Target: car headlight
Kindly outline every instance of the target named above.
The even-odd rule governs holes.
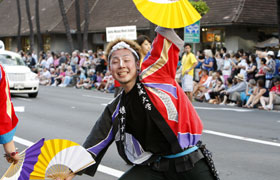
[[[29,80],[34,81],[37,80],[35,81],[39,80],[38,75],[32,72],[30,72],[26,74],[26,79]]]

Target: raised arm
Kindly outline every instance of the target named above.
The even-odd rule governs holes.
[[[156,28],[157,36],[153,42],[151,51],[147,54],[143,61],[141,68],[141,70],[140,79],[144,80],[145,78],[150,77],[155,78],[160,82],[169,81],[170,83],[170,79],[175,79],[176,70],[179,57],[179,54],[180,50],[183,46],[183,42],[179,37],[174,31],[173,29],[170,29],[159,27]]]

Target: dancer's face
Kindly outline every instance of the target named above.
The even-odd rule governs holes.
[[[117,80],[119,82],[126,92],[129,92],[135,84],[137,76],[137,64],[135,58],[130,50],[126,49],[121,49],[113,52],[110,59],[110,64],[109,68],[111,73],[115,80]]]

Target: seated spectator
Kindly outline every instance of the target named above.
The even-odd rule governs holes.
[[[50,85],[51,85],[55,82],[55,78],[59,75],[57,74],[56,73],[56,72],[54,68],[51,68],[50,70],[51,76],[51,80]]]
[[[83,71],[81,69],[77,71],[77,75],[79,75],[78,79],[77,80],[76,88],[78,88],[79,89],[84,87],[84,83],[88,83],[87,80],[87,79]]]
[[[246,104],[244,107],[249,108],[254,108],[256,104],[258,104],[260,100],[260,99],[263,95],[263,97],[268,97],[269,95],[269,91],[266,87],[265,89],[265,84],[263,80],[258,80],[257,83],[257,87],[255,91],[251,95]]]
[[[230,103],[227,105],[234,106],[238,104],[238,105],[240,104],[241,106],[241,100],[240,96],[241,92],[245,92],[246,91],[247,83],[246,83],[243,75],[242,74],[238,74],[235,78],[237,82],[237,83],[227,90],[220,92],[222,93],[226,93],[224,94],[228,95]]]
[[[210,97],[209,103],[214,104],[219,104],[221,102],[220,97],[220,92],[225,89],[225,86],[221,78],[219,76],[216,81],[216,85],[214,89],[209,92],[207,93],[209,93],[209,97]],[[205,95],[206,100],[207,99],[207,95]]]
[[[225,82],[222,71],[221,70],[217,70],[216,72],[217,78],[220,78],[221,79],[224,84]]]
[[[225,92],[225,90],[227,90],[233,86],[233,82],[232,78],[228,77],[225,84],[225,89],[220,92],[220,96],[219,98],[222,102],[221,101],[220,105],[225,105],[228,99],[228,96]]]
[[[275,77],[273,81],[274,81],[274,85],[271,89],[269,93],[269,97],[261,97],[260,101],[262,106],[261,109],[269,110],[273,110],[273,105],[278,104],[280,104],[280,77],[278,76],[276,77]]]
[[[97,90],[100,85],[104,76],[103,73],[99,72],[97,72],[96,75],[96,80],[94,84],[94,86]]]
[[[245,105],[249,99],[250,97],[253,93],[254,92],[256,92],[256,87],[257,89],[256,82],[254,79],[250,79],[247,85],[246,92],[241,92],[241,99],[243,107],[246,107],[246,105]]]
[[[196,96],[203,91],[204,91],[209,84],[211,80],[210,79],[208,75],[208,71],[205,69],[203,69],[202,72],[200,80],[198,83],[194,82],[194,88],[193,92],[194,96]]]
[[[108,89],[113,86],[114,82],[114,81],[113,77],[109,71],[107,72],[108,74],[108,76],[106,84],[104,88],[105,91],[108,92],[110,91]]]
[[[58,71],[57,72],[59,75],[53,79],[56,81],[51,85],[53,86],[57,86],[61,84],[62,83],[65,76],[65,70],[64,69],[60,67],[61,68],[57,68]]]
[[[43,72],[38,73],[40,74],[39,77],[39,81],[40,85],[50,85],[51,81],[51,74],[47,68],[45,68],[44,67]]]
[[[210,100],[210,97],[208,93],[212,91],[215,88],[217,80],[217,73],[215,72],[213,72],[211,76],[209,76],[207,81],[205,82],[205,86],[203,87],[206,87],[202,90],[200,92],[195,98],[196,100],[201,102],[205,99],[206,101]],[[207,82],[208,80],[209,82],[209,83]]]
[[[67,66],[67,70],[65,72],[65,78],[64,76],[62,83],[58,86],[61,87],[66,87],[70,84],[73,77],[72,77],[74,73],[73,74],[72,67],[71,66]]]

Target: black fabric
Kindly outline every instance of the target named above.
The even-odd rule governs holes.
[[[169,163],[170,161],[174,161],[176,163],[172,164],[175,166],[176,172],[181,173],[181,172],[185,172],[190,170],[194,167],[196,162],[205,157],[199,149],[197,150],[184,156],[176,158],[165,158],[163,157],[157,161],[151,164],[154,170],[162,172],[167,171],[173,167],[169,167]]]
[[[176,172],[176,167],[173,165],[176,163],[175,160],[171,159],[172,160],[168,161],[168,166],[170,167],[167,171],[163,172],[155,171],[152,166],[144,166],[138,165],[134,166],[122,176],[119,180],[171,180],[213,180],[215,179],[213,175],[212,175],[206,162],[204,158],[197,162],[193,168],[185,172],[181,172],[181,173]]]
[[[131,91],[124,96],[125,105],[126,111],[126,132],[130,133],[131,134],[138,140],[145,151],[148,151],[158,155],[168,155],[172,153],[170,144],[169,144],[167,140],[152,119],[150,115],[145,112],[145,109],[142,104],[142,101],[138,95],[136,84]]]

